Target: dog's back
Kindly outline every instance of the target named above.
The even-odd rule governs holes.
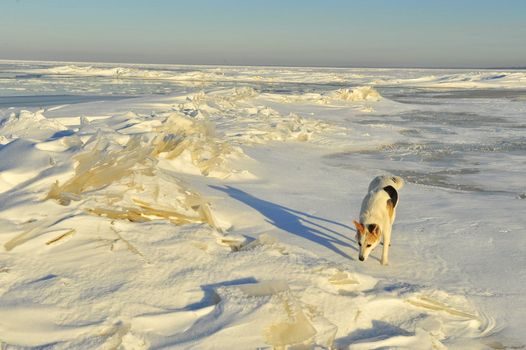
[[[391,186],[397,191],[401,189],[404,185],[404,181],[401,177],[395,176],[391,176],[381,175],[383,176],[378,176],[374,178],[371,182],[369,186],[368,192],[374,191],[378,191],[379,189],[383,189],[384,187]]]
[[[402,178],[397,176],[391,176],[381,175],[383,176],[378,176],[372,180],[369,186],[369,191],[362,203],[360,218],[365,221],[372,221],[376,220],[380,222],[388,218],[390,223],[394,222],[395,210],[399,200],[398,191],[404,186],[404,182]]]

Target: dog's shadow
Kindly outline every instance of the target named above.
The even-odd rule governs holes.
[[[280,229],[309,240],[325,247],[346,258],[355,260],[341,249],[348,248],[358,251],[354,241],[351,237],[350,231],[356,232],[353,228],[338,222],[309,214],[258,198],[248,193],[236,188],[229,186],[212,186],[210,187],[223,192],[233,198],[255,209],[265,217],[267,222]],[[338,228],[343,229],[346,234],[337,231]]]

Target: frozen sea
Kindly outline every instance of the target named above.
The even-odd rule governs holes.
[[[394,130],[403,137],[396,143],[386,142],[379,147],[328,156],[332,165],[344,167],[359,161],[365,161],[373,167],[403,176],[409,182],[473,192],[508,195],[521,198],[525,196],[526,186],[515,180],[525,175],[526,125],[524,105],[526,101],[526,77],[524,71],[512,70],[510,74],[519,75],[518,81],[491,84],[492,81],[506,80],[510,73],[506,71],[436,70],[414,69],[357,69],[232,67],[132,65],[120,69],[135,69],[138,73],[120,76],[112,71],[116,64],[97,64],[91,74],[74,70],[57,73],[52,69],[58,64],[29,62],[19,63],[3,61],[0,65],[0,108],[47,108],[93,101],[108,101],[149,96],[179,94],[193,94],[203,91],[239,87],[251,87],[259,92],[283,95],[297,95],[323,92],[373,83],[382,97],[413,107],[393,115],[376,113],[365,114],[355,120],[338,121],[353,127],[385,128]],[[141,74],[141,68],[147,68],[149,72],[162,72],[161,76]],[[422,77],[429,77],[430,84],[421,84]],[[441,84],[442,79],[448,83],[451,79],[459,84]],[[178,75],[190,75],[180,80]]]
[[[525,347],[526,280],[526,70],[361,69],[100,64],[0,61],[0,240],[0,313],[0,345],[11,347],[75,348],[120,346],[127,348],[259,348],[302,345],[355,349],[384,348],[443,348],[476,349],[519,348]],[[379,248],[365,264],[358,261],[352,224],[371,178],[384,173],[402,176],[407,184],[402,190],[388,268],[378,264]],[[142,292],[150,288],[153,300]],[[85,173],[98,181],[84,180]]]

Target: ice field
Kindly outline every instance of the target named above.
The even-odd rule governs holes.
[[[353,69],[92,64],[0,61],[0,349],[83,349],[362,349],[385,348],[428,349],[501,349],[526,347],[526,214],[526,70]],[[391,174],[403,177],[407,185],[401,190],[388,266],[379,265],[380,246],[366,262],[359,262],[353,220],[358,218],[361,202],[374,175]]]

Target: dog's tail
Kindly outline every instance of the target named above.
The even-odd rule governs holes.
[[[370,184],[369,187],[368,192],[373,191],[387,186],[391,186],[395,188],[397,191],[401,189],[404,185],[404,181],[401,177],[397,176],[395,176],[381,175],[374,178]]]

